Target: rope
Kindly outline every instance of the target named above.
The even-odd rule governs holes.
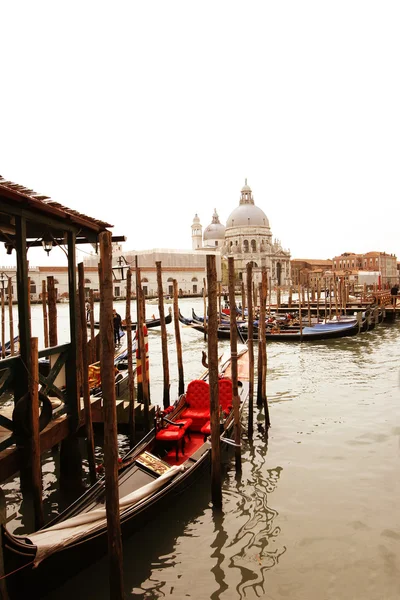
[[[0,576],[0,580],[6,579],[8,577],[25,568],[33,564],[34,562],[34,560],[32,560],[32,561],[18,568],[11,572],[6,574],[7,575]]]

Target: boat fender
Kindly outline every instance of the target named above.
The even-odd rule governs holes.
[[[28,392],[18,400],[13,411],[12,418],[14,429],[14,433],[17,435],[21,435],[24,437],[31,437],[31,431],[29,414],[30,404],[30,393]],[[47,395],[42,392],[39,392],[39,402],[41,405],[41,409],[39,419],[39,431],[42,431],[48,424],[51,420],[52,416],[52,405],[50,400]]]

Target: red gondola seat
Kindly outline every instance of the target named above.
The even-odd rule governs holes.
[[[209,384],[203,380],[193,380],[188,385],[185,398],[188,408],[185,409],[182,414],[182,418],[185,419],[190,418],[193,422],[190,428],[194,431],[200,431],[203,426],[210,418],[210,397]]]

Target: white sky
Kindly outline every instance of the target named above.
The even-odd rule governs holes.
[[[191,248],[191,223],[197,211],[204,228],[210,221],[215,206],[223,223],[238,203],[245,176],[253,191],[255,202],[268,216],[273,234],[295,258],[329,258],[344,251],[385,251],[400,256],[399,162],[400,118],[400,5],[399,1],[287,1],[283,2],[187,1],[12,1],[1,6],[0,175],[43,193],[65,205],[114,225],[113,234],[127,236],[126,250],[159,247]],[[30,257],[31,264],[57,264],[57,250],[48,258],[41,249]],[[3,246],[0,250],[0,264],[8,264]]]

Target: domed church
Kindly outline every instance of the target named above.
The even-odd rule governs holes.
[[[202,229],[198,216],[196,214],[192,227],[192,249],[203,248],[213,248],[221,253],[222,257],[234,256],[235,262],[235,270],[242,280],[248,262],[252,262],[257,280],[263,266],[267,267],[267,272],[272,284],[281,286],[290,284],[290,252],[283,249],[279,240],[273,240],[269,222],[263,210],[255,205],[252,191],[246,180],[242,189],[239,204],[230,214],[226,223],[226,228],[220,223],[218,215],[215,209],[211,224],[204,229],[203,244],[201,243]]]

